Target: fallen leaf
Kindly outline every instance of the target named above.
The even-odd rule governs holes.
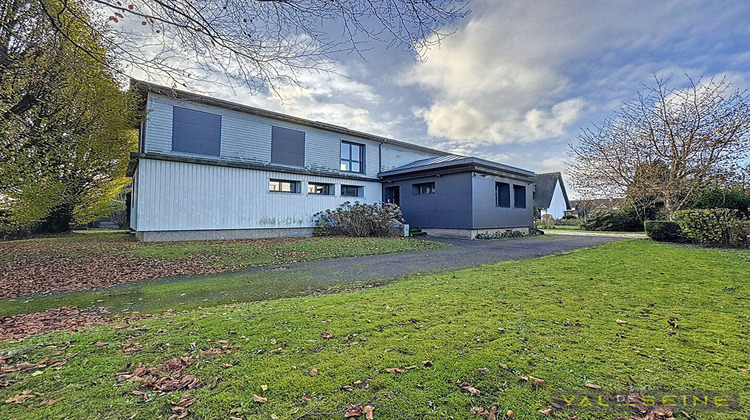
[[[261,386],[261,390],[264,392],[268,390],[268,386],[264,384],[262,385]]]
[[[463,381],[457,381],[456,385],[463,390],[464,390],[476,395],[480,395],[481,391],[476,388],[471,384],[469,382]]]
[[[255,394],[252,394],[252,398],[254,402],[263,403],[267,402],[267,398],[265,397],[259,396]]]
[[[595,384],[589,383],[584,383],[583,386],[588,388],[595,389],[601,389],[601,386]]]
[[[30,399],[34,398],[35,396],[32,392],[31,390],[24,390],[22,393],[15,396],[9,398],[5,400],[5,403],[15,403],[19,404],[24,403]]]
[[[366,420],[374,420],[374,407],[370,405],[367,405],[363,407],[362,411],[365,415]]]
[[[422,361],[422,365],[426,368],[430,368],[433,367],[433,360],[424,360],[426,361]]]
[[[545,415],[549,417],[553,414],[553,409],[549,408],[545,409],[543,409],[539,411],[540,413]]]
[[[397,367],[395,368],[387,368],[384,370],[388,373],[394,373],[396,374],[405,372],[405,370]]]
[[[512,410],[508,410],[506,414],[509,420],[514,420],[516,418],[515,414]]]
[[[326,339],[332,339],[333,337],[333,335],[331,333],[323,331],[320,335],[321,338]]]
[[[317,376],[319,372],[317,368],[312,368],[309,373],[310,376],[313,377]]]
[[[618,319],[616,319],[615,322],[620,325],[627,324],[628,324],[628,322],[624,320]]]
[[[345,418],[358,417],[363,413],[363,409],[361,406],[357,405],[346,405],[346,410],[344,414]]]

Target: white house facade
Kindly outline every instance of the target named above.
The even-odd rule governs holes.
[[[549,214],[555,219],[560,219],[564,217],[567,211],[571,209],[560,171],[552,173],[538,174],[536,178],[536,193],[535,204],[541,215]]]
[[[382,202],[384,186],[381,174],[418,161],[450,155],[441,151],[323,123],[304,119],[133,80],[130,87],[140,94],[142,108],[146,115],[139,128],[139,150],[130,157],[129,174],[133,179],[130,207],[130,225],[139,239],[146,241],[252,238],[282,236],[308,236],[312,233],[314,213],[335,208],[345,201]],[[533,173],[495,163],[503,170],[513,169],[517,181],[532,188]]]

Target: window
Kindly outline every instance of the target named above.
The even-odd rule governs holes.
[[[172,146],[173,151],[185,152],[206,155],[219,156],[221,147],[221,126],[222,118],[220,115],[208,113],[180,107],[173,107]]]
[[[329,195],[334,195],[334,188],[333,184],[320,183],[308,182],[308,189],[307,187],[308,194]]]
[[[364,166],[365,146],[358,144],[341,141],[341,151],[340,170],[342,171],[364,173]]]
[[[272,139],[271,162],[280,164],[303,167],[305,163],[305,132],[280,127],[272,126]]]
[[[435,189],[435,182],[430,182],[428,183],[413,184],[413,190],[415,195],[420,195],[435,194],[436,190]]]
[[[505,207],[510,208],[510,184],[501,182],[496,182],[495,184],[496,206],[501,207]]]
[[[274,179],[269,180],[269,192],[301,193],[301,182],[299,181],[280,180]]]
[[[345,185],[341,185],[341,196],[343,196],[362,197],[364,192],[364,187],[360,186]]]
[[[515,208],[526,208],[526,187],[519,185],[513,185],[514,205]]]

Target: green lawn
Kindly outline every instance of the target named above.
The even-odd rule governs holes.
[[[11,260],[33,255],[45,254],[57,257],[86,257],[99,254],[116,254],[123,253],[142,258],[165,259],[185,259],[198,258],[207,260],[211,265],[218,267],[229,267],[247,265],[283,264],[346,257],[402,252],[416,250],[436,249],[446,245],[437,242],[416,240],[412,238],[373,238],[325,237],[281,238],[246,240],[203,241],[179,242],[138,242],[128,231],[91,229],[47,237],[13,241],[0,241],[0,260]]]
[[[339,287],[316,278],[311,279],[275,273],[273,280],[262,278],[252,282],[226,272],[248,267],[275,267],[299,262],[437,249],[448,245],[439,242],[412,238],[361,238],[339,237],[286,238],[226,241],[142,243],[123,233],[96,233],[87,232],[20,241],[0,242],[0,276],[0,281],[22,280],[10,285],[18,291],[4,296],[22,296],[16,299],[0,299],[0,316],[39,311],[65,305],[73,305],[83,308],[90,306],[106,306],[115,312],[127,311],[159,312],[169,309],[193,308],[208,302],[212,304],[296,296],[302,292]],[[77,285],[96,277],[98,287],[115,286],[110,289],[59,294],[63,291],[86,289]],[[166,277],[181,274],[207,273],[224,272],[212,277]],[[52,296],[38,297],[41,292],[53,292]],[[358,286],[347,281],[347,287]],[[114,278],[117,273],[126,273]]]
[[[554,234],[555,230],[577,231],[581,232],[590,233],[608,233],[629,234],[640,233],[642,234],[646,232],[640,231],[636,232],[630,231],[598,231],[584,230],[579,226],[556,225],[551,229],[541,227],[537,227],[547,233]]]
[[[550,394],[558,389],[581,390],[586,382],[608,389],[737,390],[745,407],[742,412],[708,413],[685,409],[694,419],[750,419],[750,252],[696,248],[638,240],[627,240],[557,256],[503,263],[451,273],[411,278],[360,292],[276,300],[169,313],[154,318],[0,344],[0,354],[9,364],[46,362],[23,372],[6,373],[0,381],[15,381],[0,389],[0,402],[28,390],[39,395],[23,403],[0,405],[3,417],[23,419],[55,418],[138,419],[170,418],[170,407],[184,396],[195,397],[190,417],[203,419],[342,418],[347,404],[369,404],[375,407],[375,419],[483,419],[470,413],[471,407],[501,406],[501,419],[509,408],[519,420],[547,418],[538,410],[550,407]],[[206,385],[196,389],[134,395],[139,384],[126,379],[138,366],[153,367],[184,355],[197,359],[183,374],[194,375]],[[572,412],[578,419],[610,419],[616,416],[595,411]],[[547,387],[534,387],[517,376],[532,376],[545,381]],[[458,387],[456,381],[467,381],[482,393],[475,395]],[[553,418],[568,419],[568,414],[553,413]],[[364,381],[366,388],[354,387],[355,381]],[[403,368],[403,373],[388,373],[391,368]],[[43,401],[59,400],[56,404],[40,406]],[[268,400],[254,403],[253,394]]]

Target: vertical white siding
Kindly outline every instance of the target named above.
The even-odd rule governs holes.
[[[203,230],[297,227],[312,227],[312,214],[330,208],[334,208],[345,201],[358,201],[372,203],[381,200],[381,187],[379,182],[365,182],[316,176],[296,175],[276,172],[146,159],[141,159],[137,172],[138,204],[133,227],[139,231]],[[302,181],[302,194],[274,193],[268,191],[268,182],[270,178]],[[306,182],[319,182],[336,184],[336,196],[307,195]],[[340,197],[341,184],[364,186],[365,197]]]

